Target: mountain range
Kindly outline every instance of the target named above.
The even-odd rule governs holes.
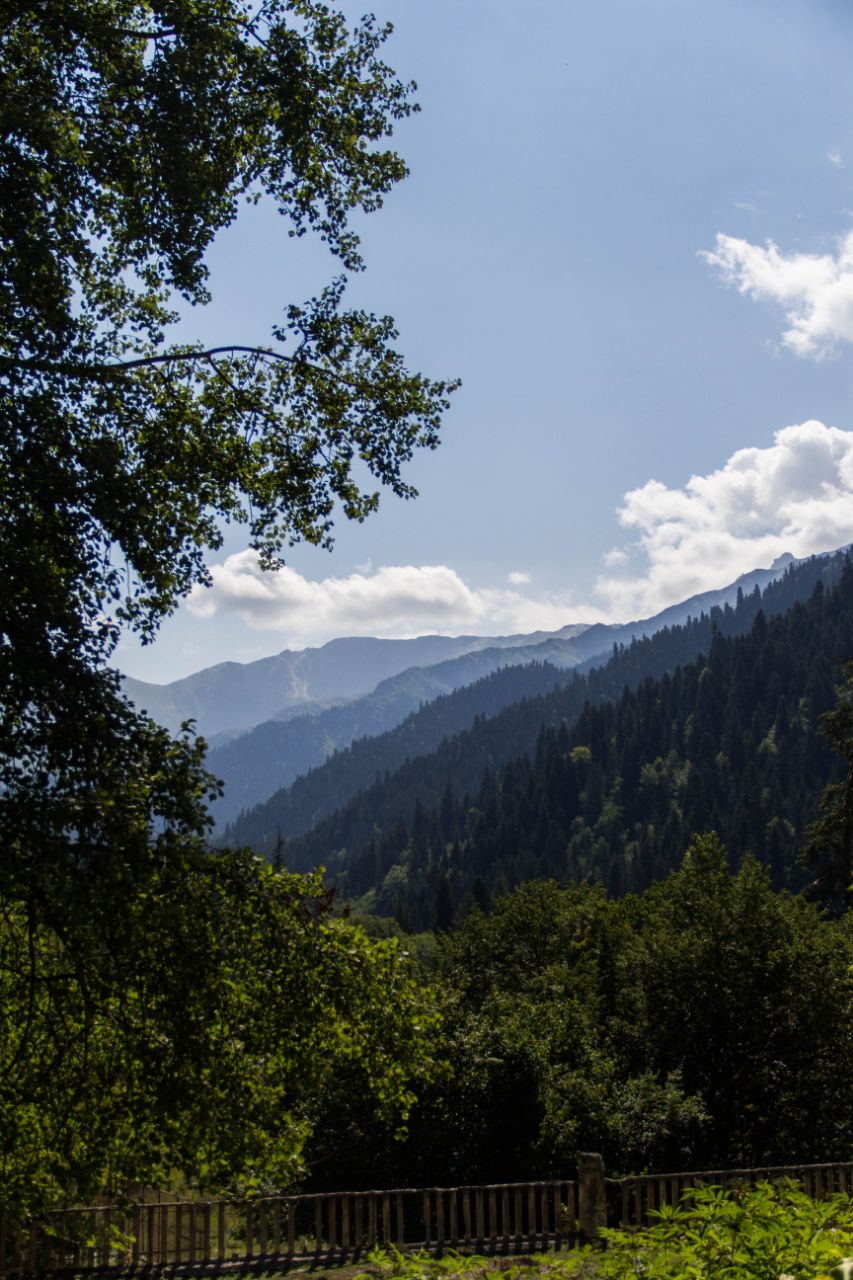
[[[350,637],[334,640],[319,648],[284,652],[252,663],[223,663],[163,686],[124,677],[127,696],[173,732],[188,718],[209,741],[208,767],[224,784],[224,796],[211,808],[219,830],[323,764],[330,757],[368,738],[375,742],[426,706],[436,704],[434,712],[424,715],[410,741],[421,751],[434,749],[444,737],[468,727],[477,715],[492,715],[515,699],[543,693],[569,671],[602,661],[615,645],[627,644],[680,624],[776,580],[794,560],[790,555],[779,558],[769,569],[756,569],[724,588],[691,597],[651,617],[624,624],[569,624],[556,631],[497,637],[421,637],[409,640]],[[389,762],[386,742],[376,753],[367,748],[353,750],[359,766],[337,771],[351,775],[348,787],[327,793],[324,803],[311,809],[312,820],[372,780],[378,768],[397,767],[401,744],[394,744]],[[481,688],[484,678],[509,667],[531,667],[537,667],[518,683],[495,681]],[[473,692],[450,706],[438,705],[447,695],[466,689]]]
[[[162,686],[125,676],[122,683],[128,699],[174,733],[184,720],[194,720],[197,731],[212,742],[219,734],[234,735],[264,721],[294,714],[321,712],[332,705],[372,692],[378,683],[404,671],[433,666],[477,651],[525,647],[546,641],[566,641],[588,629],[585,624],[571,624],[556,632],[497,637],[427,635],[411,639],[352,637],[334,639],[320,647],[282,653],[248,663],[223,662]]]
[[[514,758],[533,755],[542,727],[572,724],[586,707],[610,702],[647,679],[658,679],[707,652],[718,629],[735,636],[747,632],[760,612],[772,617],[809,598],[818,583],[833,586],[846,560],[842,553],[805,562],[790,562],[782,576],[747,594],[738,590],[733,604],[716,605],[681,623],[612,647],[610,654],[562,672],[552,667],[505,668],[482,681],[425,706],[388,733],[354,743],[234,821],[227,829],[226,839],[272,856],[283,838],[287,838],[287,864],[302,871],[319,864],[342,868],[341,853],[391,833],[399,823],[411,824],[417,807],[430,814],[440,809],[449,779],[454,793],[476,792],[485,774],[501,768]]]
[[[294,839],[280,840],[285,792],[238,820],[230,835],[300,871],[323,865],[340,895],[371,914],[394,915],[405,929],[449,928],[456,916],[531,879],[601,880],[613,896],[641,891],[677,867],[693,832],[714,829],[729,848],[736,865],[748,850],[768,864],[776,887],[801,888],[807,879],[799,858],[808,824],[817,818],[820,791],[840,773],[820,728],[853,649],[853,570],[844,555],[793,565],[780,580],[699,618],[616,649],[605,665],[570,674],[564,684],[539,697],[517,702],[375,780]],[[332,771],[336,756],[320,772]]]

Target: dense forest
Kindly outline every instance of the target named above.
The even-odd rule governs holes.
[[[344,1077],[318,1099],[314,1136],[307,1149],[306,1188],[479,1182],[560,1176],[582,1150],[604,1150],[612,1170],[718,1167],[847,1158],[851,1123],[853,1018],[849,996],[853,938],[846,908],[851,852],[844,844],[853,763],[853,569],[844,555],[792,569],[772,590],[739,599],[736,606],[615,653],[606,666],[476,725],[472,736],[511,716],[541,715],[533,750],[486,772],[476,791],[461,795],[451,772],[432,812],[416,797],[412,822],[398,821],[387,837],[338,854],[338,893],[355,901],[342,909],[381,937],[397,935],[441,1006],[443,1073],[421,1087],[403,1137],[372,1119]],[[573,720],[541,717],[580,688],[588,695]],[[707,651],[682,664],[672,657],[703,641]],[[615,697],[604,694],[627,669],[634,673]],[[417,774],[418,758],[383,786]]]
[[[850,999],[853,944],[849,915],[834,921],[806,897],[772,889],[768,869],[749,857],[727,856],[716,836],[695,837],[675,872],[642,894],[610,899],[602,885],[558,886],[553,880],[530,882],[497,899],[488,914],[475,909],[453,931],[438,935],[430,963],[430,980],[440,992],[448,1072],[421,1092],[402,1142],[372,1120],[348,1089],[326,1096],[309,1153],[310,1186],[430,1185],[565,1176],[580,1150],[603,1151],[613,1171],[744,1167],[776,1162],[848,1159],[853,1110],[853,1006]]]
[[[329,850],[354,847],[403,820],[410,823],[417,801],[429,812],[439,808],[449,774],[459,792],[474,792],[486,770],[493,770],[519,755],[533,751],[542,726],[573,722],[586,705],[611,700],[646,678],[659,676],[707,651],[714,634],[740,635],[750,627],[760,609],[768,618],[809,597],[818,581],[832,585],[842,569],[843,554],[793,564],[779,579],[746,595],[740,592],[733,606],[717,607],[685,622],[616,646],[608,662],[593,657],[569,672],[536,665],[508,668],[421,707],[393,731],[355,742],[239,818],[226,830],[225,841],[247,844],[271,857],[284,839],[305,835],[288,848],[287,863],[302,869],[328,862]]]
[[[335,709],[313,717],[298,716],[288,724],[270,720],[257,726],[251,733],[209,752],[208,765],[225,783],[225,797],[212,808],[215,816],[249,806],[239,804],[247,794],[272,796],[225,827],[223,843],[252,841],[248,833],[274,820],[276,836],[298,834],[372,782],[378,773],[397,768],[408,756],[436,749],[444,739],[469,727],[478,716],[492,716],[509,704],[549,692],[568,677],[566,670],[547,662],[538,661],[509,666],[440,696],[433,696],[435,680],[418,680],[418,670],[382,683],[387,687],[405,684],[406,698],[423,704],[406,716],[398,726],[382,731],[388,703],[400,700],[380,688],[351,707]],[[342,727],[349,733],[354,722],[362,729],[358,740],[325,760]],[[458,671],[466,666],[467,658],[433,668],[438,673],[451,665]],[[301,773],[289,787],[275,785],[275,780]],[[375,712],[375,725],[368,723]]]
[[[806,880],[796,856],[806,824],[816,817],[819,793],[831,775],[832,754],[819,732],[819,716],[831,706],[841,663],[853,649],[853,598],[850,568],[839,558],[792,568],[780,582],[730,608],[619,650],[604,668],[576,677],[546,696],[518,703],[445,744],[441,750],[380,779],[311,833],[284,846],[287,863],[302,869],[324,862],[340,894],[379,914],[393,914],[407,929],[448,928],[455,914],[527,880],[551,875],[562,881],[600,879],[614,895],[644,888],[677,866],[693,830],[714,828],[734,851],[753,851],[770,865],[776,886],[800,887]],[[699,649],[705,642],[708,654],[679,667],[678,654]],[[809,587],[811,599],[779,611]],[[472,760],[482,766],[479,778],[472,777]],[[516,752],[527,740],[530,754]]]

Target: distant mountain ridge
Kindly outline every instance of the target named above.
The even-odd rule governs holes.
[[[628,643],[679,623],[735,598],[739,590],[746,594],[771,582],[794,560],[788,555],[766,570],[752,570],[727,587],[689,598],[649,618],[625,624],[569,625],[554,633],[538,632],[529,637],[514,636],[488,642],[461,655],[430,666],[411,667],[380,682],[373,692],[322,712],[312,708],[310,717],[288,714],[287,724],[277,717],[261,723],[240,736],[230,735],[227,742],[213,744],[207,761],[211,771],[224,782],[224,795],[210,809],[219,829],[320,764],[334,753],[365,737],[374,738],[394,728],[420,707],[506,667],[537,663],[556,668],[549,681],[553,685],[560,669],[582,668],[606,655],[615,643]],[[529,696],[529,692],[514,694],[512,680],[503,686],[505,701],[496,700],[490,689],[491,715],[516,696]],[[462,723],[455,718],[450,733],[468,727],[475,715],[486,713],[475,701],[464,701],[470,717]],[[434,733],[420,738],[421,751],[439,745]],[[348,798],[348,794],[337,797],[338,804]],[[371,780],[372,776],[361,779],[364,786]]]
[[[210,752],[210,769],[226,781],[226,804],[217,810],[219,821],[230,823],[225,837],[269,851],[279,834],[290,838],[311,828],[372,783],[378,773],[397,771],[410,758],[436,751],[443,741],[468,729],[477,717],[503,715],[505,721],[519,718],[509,705],[521,699],[539,698],[570,677],[570,670],[584,671],[603,663],[615,647],[632,644],[696,618],[769,586],[792,565],[812,563],[782,557],[771,569],[751,571],[723,590],[701,594],[664,611],[659,616],[618,627],[589,627],[566,646],[550,640],[517,653],[517,657],[538,662],[538,668],[523,678],[508,668],[507,655],[493,673],[413,711],[400,724],[374,737],[353,734],[351,747],[341,743],[341,731],[349,717],[375,709],[371,697],[345,707],[340,717],[318,717],[311,726],[292,721],[287,734],[263,724],[232,744],[229,751]],[[292,770],[296,734],[304,731],[318,757],[323,749],[319,740],[324,724],[333,730],[339,750],[324,763],[317,759],[311,769],[274,792],[255,809],[238,816],[237,796],[256,794],[274,778],[277,758]],[[490,743],[479,769],[500,754],[503,746],[487,734]],[[454,753],[444,767],[457,771],[463,765]],[[690,656],[697,651],[698,639],[689,641]],[[683,646],[674,661],[686,659],[688,652]],[[431,671],[416,673],[421,680],[429,679]],[[392,690],[403,678],[385,683]]]
[[[585,674],[567,673],[563,687],[515,704],[447,739],[434,752],[410,758],[393,773],[385,773],[284,846],[285,863],[295,871],[323,865],[343,895],[351,900],[376,892],[366,909],[407,919],[416,928],[430,927],[439,879],[452,867],[463,873],[452,882],[454,904],[480,876],[489,890],[502,891],[521,880],[570,872],[559,862],[568,840],[578,834],[577,868],[631,890],[642,887],[683,851],[685,832],[712,824],[728,836],[727,787],[750,801],[739,806],[736,823],[750,834],[741,849],[754,848],[789,869],[808,803],[813,816],[829,753],[818,733],[819,714],[831,704],[833,684],[853,649],[853,572],[844,553],[793,563],[782,578],[695,619],[617,648],[607,663]],[[783,740],[807,730],[807,754],[776,774],[770,809],[752,760],[727,742],[731,767],[714,785],[713,803],[702,809],[702,790],[667,753],[675,743],[713,770],[719,746],[708,735],[727,721],[736,739],[748,734],[765,772]],[[586,783],[585,833],[575,832],[576,811],[549,810],[538,794],[557,768],[542,749],[561,753],[580,748],[579,764],[592,754],[593,768]],[[282,793],[234,823],[230,837],[272,857],[285,828],[287,793]],[[680,808],[655,814],[653,828],[620,827],[621,806],[641,817],[635,778],[646,763],[643,786],[659,786],[660,797],[685,793]],[[627,878],[604,857],[618,826],[622,842],[639,841],[649,853]],[[612,749],[611,729],[626,708],[636,708],[607,779],[597,780],[597,760]],[[705,688],[700,673],[723,652],[729,653],[716,688]],[[678,729],[665,702],[666,690],[688,689],[678,708]],[[722,677],[730,670],[746,691],[741,721],[734,691]],[[497,821],[503,793],[515,795],[512,822]],[[773,731],[777,698],[786,690],[785,724]],[[778,831],[767,825],[775,806],[789,824]],[[691,730],[694,694],[702,717]],[[750,708],[760,702],[764,711],[753,724]],[[332,771],[340,757],[334,757],[317,774]],[[741,672],[736,654],[752,655]],[[793,662],[784,649],[789,640],[796,653]],[[294,796],[313,775],[293,787]]]
[[[184,720],[193,719],[202,736],[243,731],[294,709],[316,711],[324,701],[346,699],[372,692],[380,682],[411,668],[432,666],[482,649],[523,647],[550,639],[569,640],[587,629],[588,624],[570,624],[553,633],[541,632],[500,637],[430,635],[404,640],[363,637],[337,638],[320,647],[282,653],[248,663],[228,662],[209,667],[169,684],[159,685],[124,676],[123,686],[126,697],[174,733]]]
[[[769,568],[748,571],[723,588],[714,589],[691,596],[647,618],[622,624],[592,624],[584,634],[583,644],[590,652],[589,657],[602,652],[614,644],[630,644],[633,640],[650,636],[667,627],[677,626],[704,613],[708,614],[712,609],[734,603],[738,593],[749,594],[757,588],[761,591],[778,578],[792,565],[805,563],[809,558],[798,560],[789,552],[777,558]],[[837,551],[825,554],[829,556],[838,555]]]
[[[483,648],[429,667],[412,667],[379,683],[373,692],[322,712],[314,710],[310,715],[277,717],[253,727],[245,733],[211,745],[207,761],[210,771],[225,784],[224,796],[210,807],[219,828],[320,764],[330,756],[360,739],[373,739],[396,727],[420,707],[471,685],[502,669],[547,664],[550,671],[547,688],[554,684],[561,669],[571,669],[584,660],[588,652],[581,633],[573,640],[554,635],[536,644]]]
[[[535,660],[563,662],[563,642],[589,635],[577,648],[578,661],[604,651],[617,636],[646,634],[729,599],[739,584],[746,591],[773,579],[793,557],[782,557],[769,569],[752,571],[725,588],[696,595],[646,619],[625,624],[570,623],[556,630],[493,637],[428,635],[404,640],[369,637],[342,637],[315,648],[287,651],[248,663],[223,662],[162,685],[123,675],[123,689],[130,700],[174,733],[184,720],[194,719],[198,731],[209,740],[222,733],[231,737],[271,719],[321,712],[333,705],[372,693],[381,682],[414,668],[426,668],[484,650],[528,648],[555,641],[557,646],[550,654],[542,649]],[[431,697],[457,686],[453,680],[443,689],[440,680]],[[492,669],[487,660],[474,679]]]
[[[421,706],[477,682],[504,667],[535,663],[563,670],[586,669],[603,659],[615,644],[625,644],[681,622],[771,582],[794,560],[787,554],[767,569],[752,570],[726,587],[690,597],[649,618],[622,624],[568,624],[556,631],[494,637],[428,636],[407,640],[350,637],[334,640],[316,649],[289,651],[251,663],[221,663],[163,687],[125,678],[127,696],[174,732],[185,719],[192,719],[209,744],[208,767],[224,784],[224,796],[211,807],[218,830],[360,739],[378,737],[400,724]],[[468,727],[475,714],[493,714],[514,697],[511,682],[485,692],[488,709],[479,707],[476,696],[459,704],[450,716],[452,733]],[[429,733],[421,720],[420,751],[437,747],[440,716]],[[367,784],[363,766],[350,775],[349,787]],[[336,798],[342,804],[352,791]]]

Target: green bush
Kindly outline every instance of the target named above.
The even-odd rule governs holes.
[[[543,1254],[525,1257],[463,1257],[452,1253],[440,1259],[425,1253],[372,1256],[372,1273],[384,1280],[562,1280],[810,1280],[825,1280],[844,1257],[853,1254],[853,1199],[840,1194],[816,1202],[790,1181],[773,1185],[765,1183],[750,1191],[724,1190],[717,1187],[693,1189],[686,1192],[679,1205],[655,1212],[653,1225],[641,1232],[604,1230],[604,1247],[586,1247],[561,1254]]]
[[[642,1277],[649,1280],[775,1280],[811,1280],[825,1275],[853,1250],[853,1201],[841,1194],[817,1202],[791,1182],[774,1185],[764,1184],[749,1192],[727,1192],[715,1187],[689,1190],[677,1207],[663,1207],[650,1230],[639,1233],[611,1230],[604,1233],[608,1247],[589,1274],[603,1277]],[[582,1269],[568,1275],[583,1275]]]

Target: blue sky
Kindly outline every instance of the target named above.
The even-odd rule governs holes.
[[[829,0],[532,0],[383,0],[376,13],[396,23],[386,56],[402,75],[417,79],[422,112],[399,128],[396,140],[412,171],[378,213],[361,221],[367,272],[351,283],[352,301],[396,316],[408,361],[429,375],[462,377],[439,452],[416,459],[408,472],[421,494],[412,504],[391,499],[362,527],[340,523],[334,553],[297,547],[276,579],[263,576],[237,533],[214,559],[214,587],[183,606],[148,650],[124,643],[117,661],[128,673],[161,682],[228,658],[243,661],[343,634],[502,633],[593,618],[641,616],[695,590],[716,586],[787,549],[801,555],[853,540],[853,307],[853,217],[853,9]],[[274,211],[248,209],[211,252],[213,305],[188,319],[186,333],[214,341],[264,341],[284,306],[321,288],[337,269],[320,245],[291,241]]]

